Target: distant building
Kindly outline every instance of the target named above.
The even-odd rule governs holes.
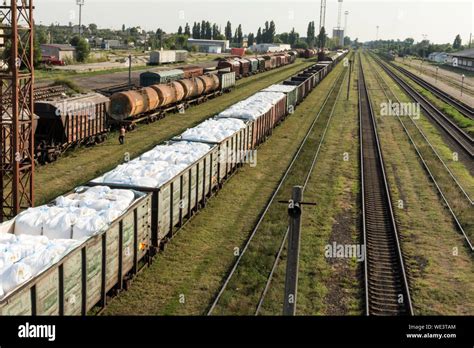
[[[340,28],[334,28],[333,31],[333,39],[337,39],[337,44],[342,47],[344,44],[344,30]]]
[[[474,71],[474,49],[468,49],[461,51],[457,52],[448,54],[448,56],[452,58],[452,65],[466,70]]]
[[[190,48],[194,46],[195,47],[196,47],[198,51],[203,52],[213,53],[213,51],[216,51],[216,47],[220,47],[221,52],[225,52],[225,51],[230,49],[230,45],[229,40],[217,40],[197,39],[189,38],[187,42],[188,47]]]
[[[102,44],[102,48],[107,50],[112,49],[120,49],[127,48],[128,46],[121,43],[120,40],[110,39],[112,40],[103,40]]]
[[[208,49],[208,53],[221,54],[222,52],[222,47],[220,46],[209,46]]]
[[[428,55],[428,59],[431,61],[438,63],[446,63],[449,61],[448,54],[444,52],[433,52]]]
[[[278,52],[289,50],[291,50],[291,45],[287,44],[269,43],[263,43],[259,44],[255,44],[247,48],[253,52],[257,53]]]
[[[63,61],[70,60],[74,60],[76,51],[74,47],[72,45],[58,44],[42,44],[41,47],[42,56],[46,56],[55,57],[59,60]]]

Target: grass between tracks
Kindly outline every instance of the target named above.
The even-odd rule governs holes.
[[[474,223],[472,205],[458,187],[446,169],[433,152],[429,145],[418,130],[415,124],[420,128],[448,167],[449,167],[460,184],[471,198],[474,197],[474,179],[462,161],[454,161],[453,152],[443,143],[443,138],[438,135],[433,126],[427,119],[424,114],[419,120],[413,120],[407,117],[401,117],[400,120],[405,125],[427,164],[430,170],[460,222],[465,232],[469,237],[471,241],[474,241]],[[399,97],[401,101],[405,102],[409,100],[404,96],[405,99]],[[377,66],[376,72],[381,68]]]
[[[471,119],[463,115],[453,107],[447,103],[438,98],[428,90],[419,85],[408,77],[392,68],[392,71],[395,73],[405,81],[412,87],[419,92],[432,103],[442,112],[454,121],[454,123],[464,130],[467,134],[474,135],[474,120]]]
[[[441,202],[434,186],[427,176],[399,121],[394,117],[380,117],[378,105],[386,100],[376,81],[371,68],[366,70],[366,77],[377,116],[378,128],[389,183],[406,266],[408,274],[412,299],[416,315],[474,315],[474,276],[473,257],[460,234],[455,228],[451,215]],[[401,101],[408,101],[407,96],[402,93],[395,84],[378,66],[378,70]],[[438,137],[433,128],[423,130],[431,140]],[[403,201],[403,208],[398,208],[399,200]],[[426,125],[420,119],[419,124]],[[441,143],[441,137],[436,140]]]
[[[41,167],[37,167],[35,171],[35,205],[43,204],[83,183],[101,175],[124,161],[127,154],[134,157],[152,148],[156,145],[174,136],[212,116],[233,104],[272,84],[276,83],[292,75],[315,62],[299,60],[292,65],[279,69],[267,72],[237,81],[237,86],[232,92],[188,109],[185,114],[170,114],[165,118],[153,124],[139,126],[137,130],[127,134],[125,146],[119,145],[116,132],[110,133],[107,141],[102,144],[91,147],[84,147],[65,153],[62,158],[55,162]]]
[[[241,248],[251,231],[262,209],[276,187],[279,179],[284,172],[299,144],[307,131],[329,88],[343,66],[340,65],[319,85],[284,123],[276,128],[271,138],[258,149],[258,165],[253,168],[246,166],[227,182],[217,196],[210,200],[207,208],[203,210],[186,225],[169,245],[166,251],[157,257],[151,268],[139,275],[128,292],[122,294],[111,302],[105,313],[109,315],[126,314],[135,314],[194,315],[205,314],[229,269],[235,260],[235,248]]]
[[[359,315],[363,313],[364,297],[362,277],[361,273],[363,264],[352,258],[340,258],[326,257],[325,250],[327,245],[351,245],[360,244],[360,234],[357,227],[360,223],[359,213],[360,209],[359,198],[360,193],[359,170],[359,135],[358,130],[357,63],[355,63],[352,77],[350,99],[346,102],[346,93],[347,79],[344,83],[344,91],[338,102],[318,160],[310,178],[305,194],[304,201],[317,202],[317,206],[304,208],[302,226],[298,294],[296,311],[297,315]],[[262,310],[262,314],[273,315],[280,315],[282,308],[286,268],[286,255],[283,255],[276,272]]]

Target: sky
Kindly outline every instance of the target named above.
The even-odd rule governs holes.
[[[318,32],[320,17],[320,0],[299,0],[295,1],[283,0],[173,0],[83,0],[82,24],[96,23],[100,28],[120,29],[124,23],[127,27],[138,26],[147,30],[155,30],[160,27],[166,32],[176,32],[179,25],[189,22],[191,26],[194,21],[208,20],[222,26],[222,32],[227,21],[231,21],[234,30],[241,23],[244,33],[257,32],[259,26],[263,26],[266,20],[275,20],[277,33],[289,31],[293,28],[302,36],[306,36],[308,22],[314,20]],[[464,44],[468,42],[470,33],[474,33],[474,1],[470,0],[380,0],[376,1],[358,0],[345,0],[342,4],[342,13],[341,26],[345,24],[344,11],[350,11],[347,20],[347,35],[353,39],[358,38],[360,42],[376,39],[378,26],[378,39],[403,39],[411,37],[420,42],[425,37],[433,43],[453,43],[456,34],[460,34]],[[34,0],[36,23],[47,25],[58,22],[62,24],[79,23],[77,0]],[[326,19],[326,31],[332,34],[332,28],[337,26],[338,0],[327,0]]]

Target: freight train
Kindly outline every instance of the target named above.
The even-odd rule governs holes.
[[[0,315],[85,315],[94,307],[106,307],[109,293],[126,289],[134,275],[151,261],[183,224],[194,215],[249,158],[250,154],[271,135],[274,128],[291,114],[293,110],[332,69],[345,55],[340,53],[334,61],[315,64],[282,83],[271,86],[233,105],[222,112],[134,159],[121,165],[66,195],[58,197],[50,204],[27,210],[12,220],[0,225],[0,245],[4,249],[0,259]]]
[[[267,56],[245,59],[238,59],[230,58],[220,62],[216,70],[206,69],[195,66],[184,66],[180,68],[158,72],[146,72],[141,74],[140,79],[143,88],[115,92],[110,96],[93,93],[65,98],[46,100],[41,100],[35,103],[35,108],[37,116],[37,124],[35,136],[35,155],[38,163],[42,164],[55,161],[63,153],[67,150],[82,145],[91,145],[103,142],[112,127],[124,126],[129,130],[133,130],[139,122],[152,123],[164,117],[168,112],[181,112],[193,104],[199,104],[207,100],[231,91],[235,87],[236,77],[244,77],[295,62],[297,52],[291,52]],[[229,69],[228,64],[234,64],[237,69]]]

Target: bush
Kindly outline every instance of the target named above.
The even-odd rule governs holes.
[[[85,62],[87,59],[90,53],[90,47],[88,43],[84,38],[80,38],[79,36],[76,36],[71,39],[70,44],[76,48],[76,58],[78,62]]]

